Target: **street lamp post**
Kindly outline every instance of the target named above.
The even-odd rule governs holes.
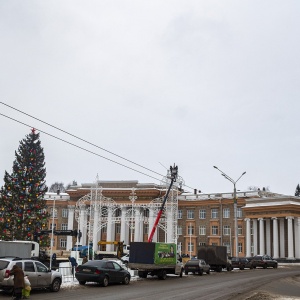
[[[212,166],[216,169],[221,172],[221,175],[225,177],[224,178],[230,181],[234,186],[234,192],[233,196],[234,200],[234,219],[235,237],[235,256],[237,257],[239,256],[238,245],[238,232],[237,213],[237,205],[236,188],[236,184],[242,176],[246,174],[246,172],[243,172],[237,180],[235,180],[235,181],[224,172],[217,167],[216,166]]]
[[[52,255],[53,251],[54,235],[54,223],[55,207],[55,202],[56,198],[54,195],[54,201],[52,211],[52,229],[51,240],[50,257],[50,271],[52,268]],[[61,194],[60,193],[60,190],[57,190],[57,195]]]

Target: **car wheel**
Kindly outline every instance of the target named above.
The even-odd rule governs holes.
[[[201,276],[203,275],[203,270],[199,270],[198,274]]]
[[[179,276],[182,277],[183,275],[183,270],[182,268]]]
[[[103,284],[101,284],[105,287],[107,287],[109,283],[109,280],[107,276],[105,276],[103,280]]]
[[[185,271],[185,275],[188,275],[188,271]]]
[[[126,285],[128,285],[130,281],[130,278],[127,274],[124,278],[122,283]]]
[[[265,270],[267,268],[267,264],[264,264],[263,267]]]
[[[60,279],[56,278],[57,279],[54,279],[51,285],[50,290],[53,292],[58,292],[60,289],[61,282]]]
[[[80,286],[81,285],[85,285],[86,281],[79,281]]]
[[[277,264],[273,266],[273,268],[277,268],[279,266]]]
[[[210,274],[210,270],[209,270],[205,273],[209,275]]]
[[[240,267],[240,270],[244,270],[244,267]]]

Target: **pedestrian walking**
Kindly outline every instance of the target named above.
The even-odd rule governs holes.
[[[24,273],[22,269],[19,266],[15,265],[14,265],[12,269],[11,271],[10,269],[10,276],[14,276],[13,280],[14,282],[14,294],[15,300],[18,300],[22,299],[22,290],[25,286],[24,279]]]

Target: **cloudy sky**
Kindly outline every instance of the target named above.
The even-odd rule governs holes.
[[[30,128],[10,119],[12,118],[96,153],[92,154],[42,133],[40,137],[45,154],[48,186],[57,181],[67,184],[75,180],[79,183],[94,182],[98,173],[99,180],[135,180],[158,183],[169,167],[175,163],[189,191],[194,187],[204,193],[231,192],[234,186],[212,167],[217,166],[235,180],[246,170],[247,174],[238,181],[237,188],[245,192],[249,186],[268,187],[273,192],[293,195],[300,180],[299,90],[300,66],[300,1],[237,1],[191,1],[185,0],[121,1],[76,1],[0,1],[0,114],[1,141],[0,146],[0,184],[3,185],[4,170],[11,172],[14,154],[23,138],[30,132]],[[97,148],[10,108],[4,103],[100,147]],[[100,157],[101,155],[144,173],[145,175]],[[125,158],[147,168],[142,168],[120,158]],[[120,156],[115,156],[100,149],[101,147]]]

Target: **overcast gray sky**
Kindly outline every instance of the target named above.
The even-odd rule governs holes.
[[[161,174],[165,174],[170,165],[176,164],[187,186],[199,189],[204,193],[231,192],[234,186],[212,167],[217,166],[234,179],[247,172],[237,184],[237,188],[244,191],[250,186],[267,187],[274,192],[293,195],[300,180],[299,92],[300,64],[300,1],[187,1],[141,1],[88,1],[17,1],[0,1],[0,96],[1,101]],[[1,113],[141,171],[158,179],[153,179],[71,146],[42,133],[40,137],[45,154],[48,186],[57,181],[67,184],[74,180],[79,183],[94,182],[97,174],[100,180],[135,180],[158,183],[161,177],[84,143],[0,104]],[[0,115],[1,140],[0,173],[2,186],[5,169],[11,173],[15,149],[31,129]]]

